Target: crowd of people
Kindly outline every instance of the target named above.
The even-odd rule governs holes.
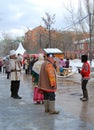
[[[45,112],[52,114],[59,114],[59,111],[55,110],[55,100],[56,98],[55,93],[57,89],[56,70],[57,72],[57,61],[55,61],[53,56],[51,55],[53,54],[48,54],[44,56],[43,54],[39,54],[38,57],[33,56],[31,60],[28,56],[23,59],[23,58],[20,54],[16,54],[16,52],[15,50],[11,50],[9,54],[9,57],[5,57],[7,58],[2,60],[0,57],[0,73],[2,72],[7,74],[7,79],[10,79],[10,84],[11,82],[10,89],[11,97],[15,99],[19,99],[23,98],[19,96],[20,80],[21,69],[23,68],[25,71],[25,75],[29,74],[33,77],[32,78],[33,95],[33,101],[38,104],[42,103],[43,105],[44,103]],[[81,87],[82,87],[83,96],[81,99],[82,101],[86,101],[89,99],[88,96],[88,92],[86,86],[90,77],[90,66],[88,62],[87,63],[88,58],[87,55],[82,55],[81,60],[83,63],[82,69],[78,69],[78,71],[82,76],[82,83]],[[58,63],[60,71],[61,73],[63,70],[63,68],[69,68],[70,63],[68,58],[65,62],[62,57],[61,57]]]

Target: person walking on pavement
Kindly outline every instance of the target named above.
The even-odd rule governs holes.
[[[20,77],[21,69],[21,65],[18,59],[17,60],[16,51],[15,50],[11,50],[10,53],[10,60],[9,58],[10,62],[10,69],[11,73],[10,77],[11,83],[10,89],[11,93],[11,97],[17,99],[21,99],[21,98],[18,94],[19,89],[20,85]]]
[[[29,74],[29,62],[30,62],[28,58],[26,58],[24,62],[25,66],[25,74]]]
[[[44,62],[41,67],[39,78],[39,82],[38,85],[40,89],[40,92],[43,92],[44,96],[44,102],[45,112],[49,112],[51,114],[59,114],[59,111],[56,111],[55,108],[55,93],[57,89],[56,75],[54,66],[53,65],[54,61],[53,63],[53,59],[48,53],[47,58]]]
[[[83,97],[79,99],[81,99],[83,101],[87,101],[88,99],[88,92],[86,87],[89,79],[90,79],[90,64],[86,61],[88,60],[88,56],[86,55],[82,55],[81,57],[81,61],[83,64],[81,71],[78,67],[78,72],[81,74],[82,78],[82,87]]]
[[[69,68],[70,62],[68,58],[67,58],[65,62],[65,68]]]
[[[2,64],[3,69],[3,73],[6,74],[6,59],[4,57]]]

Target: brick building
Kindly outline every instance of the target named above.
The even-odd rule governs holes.
[[[94,41],[94,39],[92,36],[91,41],[91,47],[90,44],[90,38],[88,38],[78,41],[74,42],[75,45],[76,43],[76,50],[75,50],[77,58],[80,58],[82,54],[87,54],[89,56],[90,51],[91,51],[92,55],[92,58],[94,58],[94,43],[93,45]],[[90,48],[91,48],[92,49],[90,49]]]
[[[82,53],[86,53],[87,50],[88,52],[88,48],[89,48],[87,43],[88,43],[86,39],[84,43],[83,40],[81,40],[77,41],[77,37],[78,37],[76,33],[72,31],[68,32],[64,31],[63,32],[52,29],[51,31],[50,29],[51,37],[51,48],[57,48],[64,52],[65,56],[65,58],[69,58],[73,59],[76,58],[80,58],[80,56]],[[39,53],[43,48],[49,48],[49,30],[41,26],[39,26],[31,30],[28,30],[25,34],[24,44],[24,48],[29,52],[33,54],[35,53]],[[85,35],[88,39],[89,35],[89,34],[85,33],[87,34],[79,33],[79,39],[83,39]],[[74,42],[75,41],[77,42]]]

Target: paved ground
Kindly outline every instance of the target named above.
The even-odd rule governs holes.
[[[88,84],[89,101],[87,102],[81,102],[79,99],[82,94],[81,91],[80,82],[80,78],[79,74],[75,74],[75,75],[69,78],[62,79],[58,79],[58,90],[56,94],[56,108],[60,110],[60,114],[58,115],[50,115],[46,113],[44,113],[44,107],[42,104],[38,105],[34,104],[32,99],[33,97],[32,85],[31,80],[31,75],[27,76],[23,73],[21,77],[21,82],[20,89],[19,93],[22,98],[21,100],[17,99],[14,99],[10,97],[10,83],[5,74],[0,74],[0,130],[94,130],[94,83],[93,78],[94,80],[94,75],[92,74],[91,79]]]

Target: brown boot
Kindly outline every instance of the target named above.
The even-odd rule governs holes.
[[[56,111],[55,108],[55,101],[49,101],[49,113],[52,114],[59,114],[59,111]]]

